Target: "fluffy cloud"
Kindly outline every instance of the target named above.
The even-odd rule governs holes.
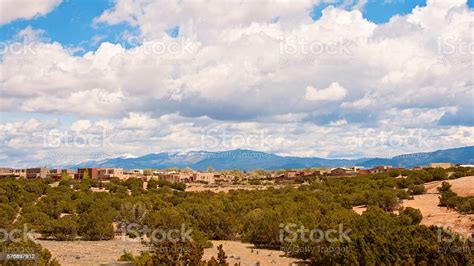
[[[211,43],[213,38],[217,38],[221,29],[225,28],[229,29],[237,25],[248,26],[253,23],[268,23],[276,19],[288,21],[293,21],[310,20],[308,14],[314,4],[318,4],[323,1],[319,0],[287,1],[228,1],[224,2],[216,0],[208,1],[205,3],[197,1],[158,1],[138,0],[134,1],[118,0],[113,8],[104,12],[100,17],[96,18],[95,23],[106,23],[112,25],[120,23],[125,21],[133,25],[139,25],[142,35],[148,39],[152,39],[163,35],[165,30],[179,25],[180,31],[192,38],[193,35],[201,35],[195,37],[207,40]]]
[[[0,3],[0,25],[5,24],[17,19],[31,19],[37,16],[42,16],[50,12],[63,1],[61,0],[50,0],[28,1],[2,0]]]
[[[378,25],[364,19],[360,10],[347,11],[336,7],[327,7],[318,21],[312,21],[308,14],[312,6],[320,1],[300,1],[296,4],[279,1],[272,4],[240,1],[213,5],[190,1],[167,2],[138,0],[134,1],[120,1],[96,19],[95,23],[116,24],[125,22],[136,26],[141,34],[124,40],[133,43],[133,48],[119,43],[102,43],[97,50],[78,56],[59,43],[42,40],[38,31],[29,28],[23,32],[35,37],[31,46],[18,50],[18,42],[12,41],[4,54],[0,69],[0,92],[2,96],[2,108],[14,112],[67,114],[79,119],[91,121],[90,130],[101,126],[117,131],[116,146],[107,151],[140,154],[146,151],[198,149],[203,130],[214,128],[236,132],[267,130],[278,136],[269,151],[302,155],[330,155],[343,145],[350,151],[357,151],[361,148],[350,143],[350,134],[361,129],[406,133],[408,129],[417,129],[433,137],[433,143],[444,141],[446,147],[474,143],[472,132],[472,52],[462,48],[472,43],[472,25],[473,11],[466,7],[466,1],[428,1],[427,6],[415,8],[411,14],[393,17],[388,23]],[[179,35],[175,38],[170,37],[165,31],[179,25]],[[372,149],[375,155],[384,155],[382,146]],[[409,147],[398,152],[419,151],[420,147]],[[330,135],[336,137],[321,140]]]
[[[342,99],[346,96],[347,92],[348,91],[337,82],[333,82],[327,88],[319,90],[315,88],[310,86],[306,87],[305,99],[309,101],[337,101]]]

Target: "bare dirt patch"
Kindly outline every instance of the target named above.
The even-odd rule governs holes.
[[[63,241],[41,240],[35,240],[44,247],[48,249],[61,265],[70,265],[74,266],[85,265],[99,265],[117,262],[119,257],[123,254],[124,250],[130,251],[136,255],[140,254],[140,251],[146,251],[146,247],[139,242],[126,241],[119,238],[114,240],[102,241]]]
[[[404,207],[410,207],[418,209],[422,212],[423,218],[421,224],[428,226],[435,225],[440,227],[447,228],[465,237],[470,237],[473,232],[474,220],[474,215],[465,215],[445,207],[439,207],[439,194],[436,188],[440,187],[443,181],[435,181],[434,182],[426,183],[424,187],[428,190],[426,194],[414,196],[414,200],[404,200],[401,205]],[[474,196],[474,176],[470,176],[457,179],[444,181],[450,183],[452,186],[452,190],[460,196]],[[356,206],[352,208],[356,213],[361,214],[367,210],[367,206]]]
[[[61,265],[70,265],[74,266],[110,264],[118,262],[118,258],[126,251],[131,251],[134,255],[139,255],[141,251],[147,251],[147,248],[139,242],[126,241],[119,238],[107,241],[63,241],[41,240],[34,240],[49,250],[55,258],[59,261]],[[227,260],[232,266],[235,263],[242,265],[257,265],[258,261],[262,265],[290,265],[298,260],[285,257],[283,251],[263,249],[257,249],[251,244],[234,241],[212,241],[213,247],[204,250],[203,260],[210,260],[213,255],[217,259],[217,246],[221,244],[228,257]]]
[[[110,191],[104,188],[91,187],[90,190],[93,192],[104,192],[108,193]]]
[[[458,194],[458,196],[466,197],[467,196],[474,196],[474,176],[467,176],[469,177],[464,177],[457,179],[450,180],[446,180],[443,182],[449,182],[452,186],[452,191]],[[437,188],[441,186],[442,181],[436,181],[425,184],[426,190],[427,188],[427,193],[438,193]]]
[[[439,195],[437,188],[441,186],[442,180],[425,184],[427,190],[427,194],[419,195],[415,196],[413,200],[404,200],[402,204],[405,207],[410,207],[418,209],[422,212],[423,216],[422,224],[429,226],[434,225],[449,229],[468,238],[473,233],[471,228],[474,224],[474,215],[464,215],[452,210],[449,210],[445,207],[439,207]],[[452,186],[452,190],[460,196],[474,196],[474,175],[453,180],[447,180]]]
[[[367,210],[367,206],[366,205],[363,205],[359,206],[355,206],[352,208],[354,212],[355,211],[358,214],[360,215]]]
[[[213,247],[204,250],[203,260],[210,260],[212,256],[217,259],[217,246],[221,244],[223,245],[223,249],[228,257],[227,260],[232,266],[236,263],[244,266],[245,265],[291,265],[296,263],[298,261],[296,259],[285,257],[283,252],[278,250],[256,249],[252,244],[235,241],[212,241]]]

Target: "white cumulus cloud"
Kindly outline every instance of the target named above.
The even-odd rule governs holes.
[[[319,90],[311,86],[306,87],[305,98],[306,100],[311,101],[335,101],[342,100],[347,94],[347,90],[343,87],[337,82],[332,82],[327,88],[323,89],[319,89]]]
[[[17,19],[31,19],[37,16],[43,16],[50,12],[62,2],[62,0],[32,0],[28,1],[6,0],[2,0],[0,3],[0,25],[5,24]]]

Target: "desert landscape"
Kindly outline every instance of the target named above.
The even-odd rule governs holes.
[[[284,257],[284,253],[278,250],[256,249],[252,244],[244,243],[236,241],[210,241],[213,243],[213,247],[204,250],[203,260],[209,260],[213,256],[217,259],[217,246],[222,244],[225,252],[227,256],[227,261],[232,265],[235,263],[242,265],[290,265],[298,261],[292,258]]]
[[[116,263],[118,258],[123,254],[125,250],[137,254],[148,249],[139,242],[126,238],[116,237],[115,239],[106,241],[63,241],[35,240],[40,244],[49,250],[59,261],[63,265],[95,265]],[[464,215],[444,207],[439,207],[439,195],[437,188],[441,185],[442,181],[437,181],[424,184],[427,190],[426,194],[414,196],[414,200],[404,200],[401,206],[408,207],[412,207],[418,209],[422,212],[423,216],[422,224],[427,226],[434,225],[447,228],[465,237],[469,237],[472,232],[471,228],[474,223],[474,215]],[[212,241],[213,247],[204,250],[203,260],[209,260],[212,256],[217,257],[217,246],[222,244],[230,263],[239,263],[242,265],[254,265],[258,263],[261,265],[288,265],[297,261],[292,258],[284,257],[283,251],[263,249],[256,249],[252,244],[235,241]],[[474,176],[470,176],[452,180],[447,180],[452,186],[452,190],[461,196],[469,196],[474,195]],[[247,187],[234,186],[230,187],[216,187],[217,191],[210,190],[214,192],[227,192],[233,189],[263,189],[266,187]],[[200,185],[190,186],[190,191],[201,191],[209,189],[209,186]],[[366,210],[366,207],[361,206],[352,208],[359,214]]]
[[[403,200],[401,206],[406,207],[411,207],[420,210],[423,216],[421,224],[428,226],[435,225],[440,227],[447,228],[467,238],[471,236],[473,232],[472,226],[474,225],[474,214],[461,214],[455,210],[451,210],[445,207],[438,206],[439,202],[439,193],[437,188],[441,186],[442,182],[449,182],[452,186],[452,191],[463,197],[470,196],[474,196],[474,176],[468,176],[457,179],[425,183],[426,193],[421,195],[416,195],[413,200]],[[368,208],[365,206],[356,206],[352,208],[356,213],[361,214]]]
[[[439,195],[437,188],[441,186],[442,181],[436,181],[434,182],[426,183],[425,187],[427,190],[426,194],[414,196],[414,200],[404,200],[402,204],[405,207],[410,207],[418,209],[422,212],[423,215],[422,224],[427,226],[434,225],[449,229],[465,237],[470,237],[473,232],[472,226],[474,225],[474,215],[470,214],[464,215],[444,207],[439,207]],[[460,196],[474,196],[474,176],[469,176],[467,177],[444,181],[452,184],[452,190]]]
[[[36,242],[47,248],[58,261],[62,265],[80,266],[81,265],[92,265],[111,264],[116,263],[118,259],[124,252],[124,250],[138,254],[142,251],[146,251],[148,249],[139,242],[128,239],[116,238],[116,239],[104,241],[62,241],[40,240],[36,240]]]
[[[129,239],[115,238],[117,239],[106,241],[60,241],[36,240],[36,242],[48,249],[61,265],[79,266],[84,265],[111,265],[117,263],[117,259],[124,253],[124,250],[137,254],[148,249],[139,242]],[[290,265],[298,260],[285,257],[283,251],[263,249],[256,249],[252,244],[244,243],[237,241],[212,241],[213,247],[204,250],[203,260],[209,260],[213,256],[217,259],[217,246],[223,244],[223,249],[226,253],[228,262],[232,265],[239,262],[241,266],[258,264],[262,265]]]

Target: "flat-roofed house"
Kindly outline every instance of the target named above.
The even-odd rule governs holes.
[[[235,178],[235,177],[231,175],[221,174],[214,174],[214,178],[216,183],[224,183],[233,181]]]
[[[190,174],[184,173],[168,173],[166,174],[160,175],[157,177],[161,180],[163,180],[171,182],[191,182],[193,178],[194,177]]]
[[[214,184],[215,182],[215,178],[214,173],[204,173],[196,172],[198,173],[193,173],[192,177],[192,181],[195,182],[202,182],[210,184]]]
[[[14,176],[14,169],[6,167],[1,167],[0,170],[0,178],[3,177],[9,177]]]
[[[99,174],[98,172],[99,179],[109,179],[113,177],[116,177],[120,179],[125,179],[125,177],[124,172],[122,168],[101,168],[103,169],[99,169]]]
[[[26,171],[26,178],[34,179],[39,178],[47,178],[49,173],[49,169],[45,167],[39,167],[35,168],[27,168]]]
[[[99,177],[99,168],[79,168],[78,170],[77,179],[83,179],[85,174],[86,172],[88,177],[88,178],[93,179],[98,179]]]
[[[339,167],[337,168],[331,169],[330,175],[333,176],[343,176],[354,175],[357,173],[352,169]]]
[[[22,179],[20,178],[26,178],[26,169],[13,169],[13,170],[15,177]]]
[[[442,162],[438,162],[436,163],[431,163],[430,162],[429,167],[434,168],[440,168],[447,169],[453,167],[453,164],[449,163]]]
[[[48,176],[49,177],[55,179],[61,179],[62,175],[62,169],[56,168],[58,169],[50,169]]]
[[[16,179],[26,178],[26,169],[17,169],[5,167],[1,167],[0,170],[0,178],[11,177],[12,179],[12,177]]]
[[[393,166],[386,165],[384,166],[376,166],[370,169],[369,168],[370,173],[380,173],[385,172],[393,168],[391,167]]]
[[[366,169],[360,169],[357,171],[358,175],[363,175],[370,174],[370,170]]]
[[[296,179],[296,178],[298,175],[298,171],[290,170],[291,171],[286,171],[284,174],[284,178],[287,179]]]
[[[71,178],[76,179],[77,174],[78,176],[78,171],[73,169],[62,169],[61,172],[61,176],[69,176]]]

